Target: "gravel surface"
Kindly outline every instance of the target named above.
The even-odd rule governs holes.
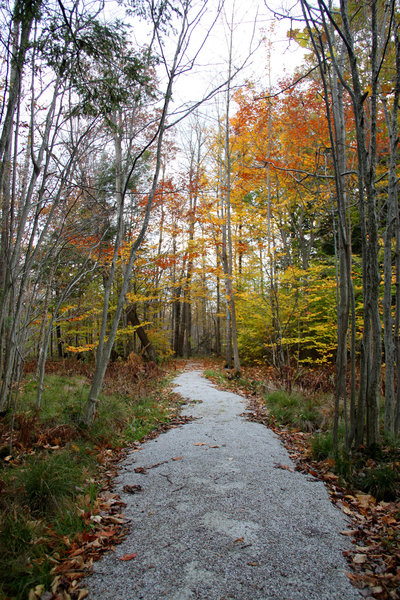
[[[361,597],[345,576],[347,566],[342,554],[349,540],[338,532],[348,526],[345,517],[330,501],[323,483],[311,477],[282,467],[293,465],[277,436],[263,425],[248,421],[240,415],[245,411],[245,402],[238,395],[218,390],[202,376],[200,370],[189,370],[175,378],[176,392],[196,403],[187,405],[183,413],[197,417],[195,421],[169,431],[143,445],[141,451],[131,453],[123,464],[118,480],[118,491],[127,505],[124,515],[131,520],[131,532],[124,542],[95,565],[95,571],[85,584],[89,590],[89,598],[99,600],[229,600],[270,600],[355,599]],[[143,491],[133,495],[121,492],[123,485],[141,484]],[[120,561],[121,556],[138,553],[132,561]],[[136,467],[148,468],[146,473],[134,473]]]

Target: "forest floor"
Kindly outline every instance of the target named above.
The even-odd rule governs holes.
[[[343,474],[330,456],[316,460],[312,440],[329,438],[332,378],[328,372],[304,373],[301,385],[306,395],[286,394],[287,408],[271,407],[271,398],[285,393],[270,371],[254,367],[244,367],[241,379],[232,377],[220,361],[209,359],[195,363],[181,359],[170,361],[167,373],[152,363],[145,365],[133,355],[128,361],[111,364],[98,417],[90,432],[80,431],[76,421],[90,376],[90,366],[74,361],[50,365],[41,415],[28,408],[34,399],[35,381],[27,375],[15,423],[13,455],[9,457],[9,426],[5,419],[0,434],[3,470],[0,474],[0,600],[12,598],[35,600],[84,600],[99,574],[88,580],[84,579],[105,552],[125,575],[133,569],[141,569],[143,596],[120,588],[120,598],[157,598],[146,586],[161,582],[164,560],[174,561],[175,587],[158,596],[169,600],[248,598],[324,598],[325,588],[325,566],[315,568],[307,562],[325,547],[325,530],[318,519],[326,512],[352,521],[333,525],[334,546],[339,564],[345,558],[346,577],[360,589],[361,596],[368,599],[393,600],[400,598],[400,516],[399,485],[391,501],[382,501],[343,478]],[[219,392],[202,378],[200,389],[187,372],[186,388],[175,389],[183,396],[195,395],[181,414],[182,398],[172,390],[169,381],[179,373],[195,368],[204,372],[220,390],[234,393],[223,396],[229,405],[214,413],[220,402]],[[399,447],[382,447],[385,467],[397,473],[400,463]],[[353,471],[363,475],[378,466],[379,460],[351,457]],[[157,575],[146,538],[154,533],[151,546],[163,562]],[[301,565],[313,572],[312,580],[322,584],[316,593]],[[314,507],[314,491],[323,487],[321,504]],[[200,587],[213,579],[215,596]],[[92,598],[107,598],[107,591],[94,591]],[[255,586],[248,597],[243,590],[254,580]],[[143,507],[130,515],[132,502]],[[57,491],[63,494],[53,504],[49,502]],[[303,481],[301,490],[292,486],[293,481]],[[270,535],[262,539],[258,525]],[[308,557],[295,552],[305,546]],[[157,534],[165,525],[170,533]],[[280,410],[286,424],[276,418]],[[327,490],[333,504],[326,504]],[[296,586],[286,594],[285,585]],[[258,432],[247,428],[257,424]],[[277,481],[279,490],[269,485]],[[187,548],[195,544],[191,556]],[[107,580],[115,591],[115,581]],[[339,598],[355,597],[346,593]]]
[[[331,503],[324,484],[312,475],[298,472],[276,435],[269,429],[248,419],[244,399],[233,393],[219,390],[190,365],[175,381],[175,390],[190,402],[182,416],[193,419],[182,427],[174,428],[130,452],[121,464],[116,489],[125,505],[124,512],[130,528],[122,543],[95,565],[94,574],[83,583],[92,599],[137,600],[239,599],[244,600],[290,599],[295,600],[360,598],[359,593],[350,583],[345,573],[347,565],[342,553],[350,548],[350,538],[339,534],[349,526],[346,516]]]
[[[343,552],[349,566],[347,576],[360,591],[361,596],[369,600],[398,600],[400,596],[400,493],[399,485],[400,449],[398,445],[383,444],[377,457],[369,456],[365,448],[347,457],[341,453],[336,460],[331,456],[317,457],[313,447],[313,440],[329,439],[333,408],[330,390],[331,378],[328,372],[305,372],[301,387],[299,410],[305,413],[298,419],[295,411],[283,412],[283,422],[279,418],[279,412],[270,408],[269,398],[283,388],[275,380],[274,376],[264,369],[252,367],[243,368],[241,379],[233,378],[229,372],[215,365],[208,365],[207,376],[220,388],[238,393],[248,401],[248,418],[271,429],[279,436],[295,466],[296,471],[311,475],[324,482],[332,501],[351,521],[350,527],[340,533],[351,538],[351,547]],[[320,412],[318,423],[326,432],[317,434],[308,419],[316,407]],[[370,491],[357,487],[367,482],[369,473],[377,475],[370,483]],[[293,390],[287,397],[288,409],[297,392]],[[379,496],[386,491],[391,498],[385,501]],[[304,409],[308,402],[310,407]]]

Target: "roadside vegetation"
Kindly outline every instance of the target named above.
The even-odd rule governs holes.
[[[0,599],[39,599],[45,591],[58,598],[83,598],[87,592],[79,588],[79,581],[90,569],[92,560],[120,539],[123,534],[123,520],[114,510],[121,504],[111,493],[110,481],[116,472],[115,464],[124,454],[124,447],[139,447],[139,442],[158,430],[166,428],[179,413],[179,400],[168,388],[169,377],[153,363],[146,366],[131,358],[131,363],[114,363],[109,370],[98,414],[90,431],[81,424],[82,410],[89,383],[90,366],[84,364],[80,366],[67,362],[49,363],[51,374],[47,375],[40,413],[35,406],[36,381],[33,373],[28,374],[21,387],[14,418],[3,420],[1,429],[0,498]],[[79,561],[71,568],[70,560],[78,548]],[[110,517],[99,515],[104,510],[114,515]],[[84,547],[90,545],[89,559],[85,554]]]
[[[348,575],[352,582],[371,597],[382,599],[397,599],[400,594],[400,557],[398,553],[400,537],[400,442],[384,435],[383,410],[380,422],[382,444],[373,448],[359,447],[349,451],[345,444],[346,430],[344,414],[339,423],[339,445],[335,451],[332,436],[332,426],[334,415],[334,399],[333,380],[318,371],[310,371],[298,380],[289,393],[272,371],[267,369],[244,367],[240,378],[232,377],[232,371],[222,368],[222,363],[211,366],[204,374],[218,385],[245,396],[248,400],[249,418],[273,429],[281,438],[295,464],[295,469],[321,479],[327,484],[331,499],[351,520],[353,524],[342,534],[351,536],[354,546],[345,554],[353,571]],[[277,465],[278,468],[293,468],[288,465]]]

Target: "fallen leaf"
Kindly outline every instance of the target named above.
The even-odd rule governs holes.
[[[40,584],[42,585],[38,585],[34,588],[33,588],[29,591],[28,600],[34,600],[41,597],[45,589],[44,585]]]
[[[213,448],[220,448],[220,446],[218,445],[211,445],[208,447]]]
[[[159,462],[152,465],[146,468],[149,468],[147,469],[157,468],[157,467],[162,465],[168,462],[168,460],[164,460],[164,461]]]
[[[259,566],[259,563],[257,562],[248,562],[247,565],[252,566]]]
[[[133,493],[141,492],[143,488],[142,487],[141,485],[134,484],[132,485],[124,485],[123,490],[126,493],[130,493],[135,494]]]
[[[348,506],[342,505],[341,508],[344,513],[350,516],[351,515],[354,513],[347,507]]]
[[[203,442],[200,443],[195,443],[194,446],[204,446],[207,444]]]
[[[147,474],[147,469],[143,467],[138,467],[134,469],[134,472],[137,473]]]
[[[102,519],[103,518],[99,515],[92,515],[90,518],[90,520],[95,522],[97,523],[101,523]]]
[[[240,537],[240,538],[235,539],[233,543],[237,543],[242,542],[244,541],[244,537]]]
[[[338,532],[342,535],[347,536],[354,536],[357,532],[358,531],[354,529],[352,530],[345,530]]]
[[[128,554],[124,555],[123,557],[119,557],[119,560],[124,561],[129,561],[136,558],[137,556],[137,551],[136,553]]]
[[[178,461],[182,459],[183,457],[181,456],[176,457],[172,458],[173,461]]]
[[[356,497],[360,505],[364,508],[366,508],[372,504],[376,504],[376,499],[372,495],[366,494],[356,494]]]
[[[367,556],[368,555],[364,554],[356,553],[353,558],[353,562],[357,564],[362,564],[367,561]]]
[[[274,463],[274,468],[277,468],[290,471],[290,472],[294,472],[294,468],[293,470],[290,466],[284,464],[276,463],[275,465]]]
[[[376,587],[372,587],[371,590],[374,594],[379,594],[383,593],[384,590],[382,586],[374,586]]]

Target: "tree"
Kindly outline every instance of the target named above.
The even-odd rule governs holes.
[[[379,308],[380,295],[379,242],[377,203],[377,137],[379,114],[378,109],[379,89],[382,84],[382,66],[387,58],[389,44],[393,30],[397,40],[397,31],[394,27],[395,3],[363,3],[362,10],[353,3],[346,0],[341,1],[339,10],[321,0],[314,6],[302,0],[303,14],[325,86],[325,95],[329,109],[328,95],[333,93],[333,102],[340,101],[336,78],[351,99],[354,114],[358,160],[358,185],[360,220],[362,235],[363,285],[364,303],[364,321],[360,368],[360,381],[357,410],[353,402],[351,412],[352,420],[349,443],[355,433],[357,443],[362,443],[364,428],[364,410],[366,415],[366,437],[368,446],[375,446],[379,441],[378,418],[378,395],[382,358],[381,323]],[[335,162],[340,236],[340,246],[344,258],[340,266],[341,274],[341,295],[339,329],[339,342],[340,364],[338,368],[343,372],[346,361],[346,331],[348,315],[349,261],[349,244],[345,226],[345,204],[343,200],[343,178],[346,168],[344,149],[344,135],[339,130],[342,125],[334,104],[334,122],[336,138],[332,140],[332,148],[337,158]],[[386,345],[390,376],[393,380],[392,355],[392,330],[388,303],[390,275],[386,269],[387,278],[386,303]],[[339,402],[345,395],[345,378],[339,374],[336,411],[338,415]],[[390,222],[387,240],[386,260],[389,264],[388,250],[394,218],[390,209],[387,226]],[[365,39],[370,50],[368,56],[360,61],[360,47]],[[327,65],[332,65],[333,74],[331,87],[325,76]],[[392,403],[393,387],[388,383],[389,407]],[[339,52],[336,43],[336,35],[339,40]]]
[[[96,367],[89,394],[84,410],[83,419],[86,425],[91,426],[95,417],[99,394],[110,357],[129,286],[132,271],[138,250],[144,238],[149,222],[151,209],[157,190],[162,163],[162,152],[165,133],[170,126],[168,119],[173,87],[177,77],[193,65],[193,58],[187,61],[186,54],[191,36],[205,11],[204,2],[193,14],[190,0],[182,0],[179,8],[180,28],[177,33],[175,50],[169,65],[163,46],[161,25],[165,18],[165,11],[172,9],[168,3],[148,4],[153,26],[153,37],[158,43],[166,73],[166,87],[162,99],[160,113],[155,132],[150,140],[130,161],[130,167],[126,170],[128,174],[124,181],[120,167],[122,158],[120,140],[116,129],[115,142],[117,170],[116,177],[117,223],[117,234],[115,239],[111,264],[105,287],[101,328],[96,355]],[[128,187],[128,182],[139,158],[154,143],[156,147],[155,154],[155,162],[152,181],[139,233],[131,244],[127,259],[124,265],[122,283],[117,300],[117,304],[108,333],[107,328],[111,289],[115,276],[120,248],[123,236],[123,224],[125,200]],[[189,115],[193,108],[189,108],[185,113]]]

